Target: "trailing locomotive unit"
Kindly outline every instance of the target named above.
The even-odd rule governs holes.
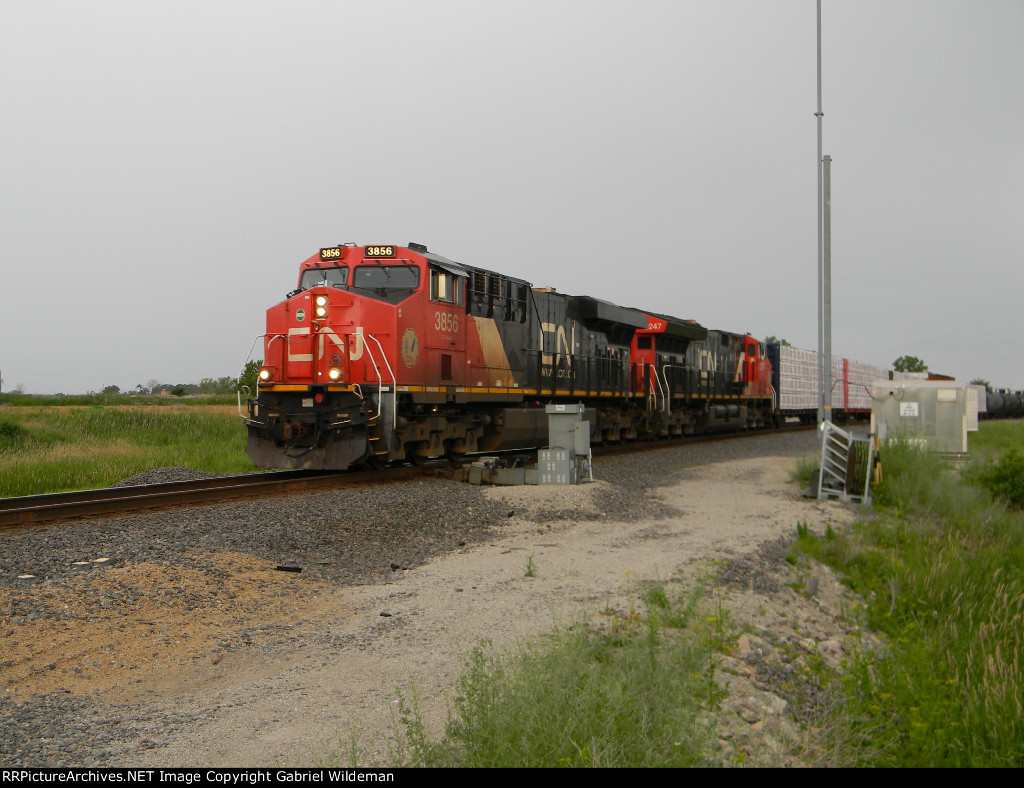
[[[590,297],[564,295],[492,271],[459,264],[411,242],[408,247],[341,245],[322,249],[301,264],[298,289],[269,309],[257,398],[248,402],[248,453],[258,467],[343,469],[353,465],[545,446],[547,439],[547,402],[585,402],[594,439],[608,441],[767,425],[772,417],[771,373],[762,344],[747,336],[707,330],[694,322],[622,307]]]

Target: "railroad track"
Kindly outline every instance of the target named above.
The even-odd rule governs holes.
[[[431,466],[390,468],[385,470],[352,472],[310,471],[286,471],[225,476],[199,480],[172,482],[0,499],[0,531],[69,519],[125,513],[178,506],[204,504],[263,495],[285,494],[304,491],[329,489],[371,482],[395,481],[420,475],[431,470]]]
[[[456,464],[441,461],[420,466],[406,466],[366,471],[306,471],[298,470],[243,474],[180,482],[172,482],[0,499],[0,531],[60,521],[182,506],[207,504],[258,496],[286,494],[408,479],[428,474],[450,475]],[[594,447],[594,456],[602,456],[625,452],[657,450],[701,443],[813,429],[808,427],[793,425],[776,430],[751,433],[719,433],[664,440],[641,441]]]

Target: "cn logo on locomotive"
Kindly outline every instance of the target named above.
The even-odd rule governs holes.
[[[570,343],[567,339],[564,326],[560,325],[556,326],[554,323],[542,322],[541,329],[540,346],[543,348],[545,344],[544,338],[544,334],[555,334],[555,355],[542,352],[541,357],[542,365],[557,365],[561,363],[563,351],[567,357],[572,354]],[[575,326],[573,326],[571,334],[572,345],[575,346]]]

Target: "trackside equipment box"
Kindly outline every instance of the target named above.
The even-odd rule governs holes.
[[[592,480],[592,456],[590,446],[590,423],[585,417],[585,407],[581,404],[550,404],[546,406],[549,429],[549,448],[539,450],[537,468],[539,485],[555,485],[576,484],[588,478]]]
[[[932,452],[964,454],[968,451],[968,432],[978,430],[978,393],[965,384],[947,381],[893,380],[886,383],[876,383],[872,388],[872,401],[871,432],[877,434],[880,440],[901,439],[924,441]]]

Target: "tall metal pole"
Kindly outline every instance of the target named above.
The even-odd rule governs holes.
[[[821,0],[817,0],[817,110],[815,114],[817,121],[818,213],[818,386],[819,393],[818,408],[818,423],[831,418],[831,403],[830,399],[831,379],[831,361],[826,367],[826,292],[824,251],[825,247],[824,224],[824,201],[823,144],[822,71]],[[830,297],[828,305],[830,310]]]
[[[823,275],[822,316],[824,348],[824,357],[822,363],[824,371],[823,407],[825,420],[832,422],[832,382],[831,299],[831,156],[825,155],[822,162],[823,174],[823,232],[822,267]]]

